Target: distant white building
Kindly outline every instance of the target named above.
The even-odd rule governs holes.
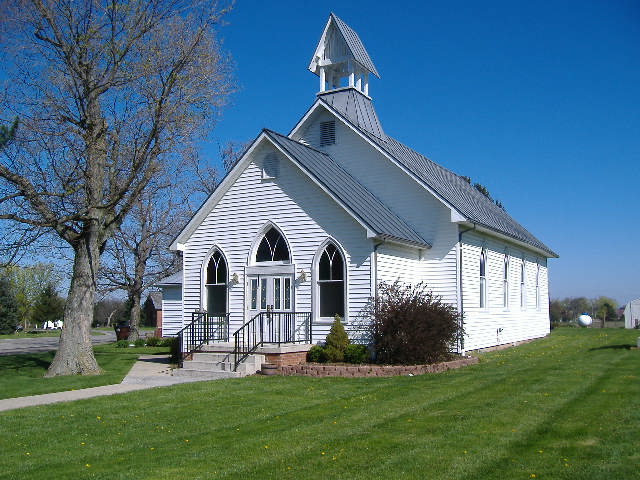
[[[631,301],[627,303],[624,310],[625,324],[625,328],[631,329],[640,327],[640,298]]]
[[[294,341],[300,328],[308,332],[306,341],[315,343],[324,340],[335,314],[342,316],[349,335],[354,335],[362,311],[376,293],[380,282],[422,282],[464,314],[466,349],[476,349],[541,337],[549,333],[549,310],[547,260],[558,256],[466,180],[392,138],[383,130],[370,97],[369,77],[379,75],[357,34],[335,15],[330,15],[308,69],[319,78],[319,89],[312,104],[286,135],[263,129],[170,247],[183,253],[183,271],[163,281],[163,334],[172,335],[196,321],[210,323],[196,331],[205,332],[223,318],[229,341],[249,323],[262,322],[254,328],[270,328],[274,318],[287,322],[288,333],[279,335],[277,342]],[[522,191],[534,195],[536,184],[544,180],[544,172],[523,179]]]

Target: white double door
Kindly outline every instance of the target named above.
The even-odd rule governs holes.
[[[251,318],[261,312],[273,311],[276,312],[289,312],[293,311],[294,300],[293,295],[293,275],[260,275],[249,277],[249,313]]]

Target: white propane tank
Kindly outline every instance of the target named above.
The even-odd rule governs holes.
[[[578,324],[583,327],[587,327],[591,325],[593,321],[591,317],[588,314],[584,313],[578,317]]]

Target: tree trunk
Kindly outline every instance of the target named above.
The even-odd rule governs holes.
[[[91,341],[91,325],[93,317],[93,307],[96,288],[96,276],[99,264],[99,249],[97,239],[91,234],[85,234],[75,248],[73,274],[64,312],[64,323],[60,338],[58,350],[47,372],[46,377],[77,374],[86,375],[95,375],[101,373],[101,369],[96,362]]]
[[[129,340],[135,341],[140,338],[139,329],[141,313],[141,294],[138,292],[133,294],[130,299],[131,303],[130,318],[130,331]]]

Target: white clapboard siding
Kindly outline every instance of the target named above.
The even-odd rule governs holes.
[[[182,318],[182,297],[181,293],[182,289],[180,285],[162,286],[161,288],[163,297],[162,302],[162,336],[174,336],[183,327]]]
[[[357,133],[340,121],[336,120],[336,144],[320,148],[320,123],[334,118],[326,109],[319,109],[306,122],[299,131],[297,138],[327,153],[401,218],[432,244],[432,248],[424,251],[419,262],[412,266],[406,276],[414,281],[423,281],[436,293],[452,304],[457,304],[457,225],[451,222],[451,211],[422,186],[403,172]],[[379,278],[394,281],[399,267],[391,264],[393,260],[386,258],[378,258]],[[398,262],[407,265],[405,250],[399,252]],[[394,254],[389,246],[386,254]],[[417,255],[417,250],[412,255]]]
[[[329,238],[335,239],[344,249],[347,263],[348,289],[347,323],[358,315],[367,303],[371,293],[370,263],[372,243],[366,236],[366,230],[359,224],[293,164],[279,154],[280,162],[277,177],[271,180],[263,180],[261,164],[266,154],[275,150],[266,143],[252,152],[252,161],[185,243],[183,258],[184,277],[183,322],[191,321],[191,312],[204,306],[201,296],[203,267],[214,246],[220,249],[227,259],[229,275],[237,274],[240,283],[229,287],[230,332],[237,330],[245,320],[245,272],[251,247],[267,222],[273,222],[284,234],[289,244],[297,279],[303,270],[307,276],[307,282],[295,282],[295,311],[309,312],[316,308],[312,299],[312,263],[321,245]],[[325,321],[314,325],[314,341],[323,340],[329,328]]]
[[[463,235],[462,250],[463,306],[465,318],[465,348],[469,350],[541,337],[549,333],[548,289],[546,259],[516,246],[473,232],[468,232]],[[486,275],[487,291],[487,303],[485,308],[480,308],[479,267],[480,253],[483,245],[487,253]],[[506,309],[503,300],[503,266],[505,250],[509,258],[509,301]],[[520,301],[520,265],[524,257],[525,264],[525,282],[526,304],[522,308]],[[538,263],[540,267],[540,306],[536,309],[535,292],[535,274]]]

